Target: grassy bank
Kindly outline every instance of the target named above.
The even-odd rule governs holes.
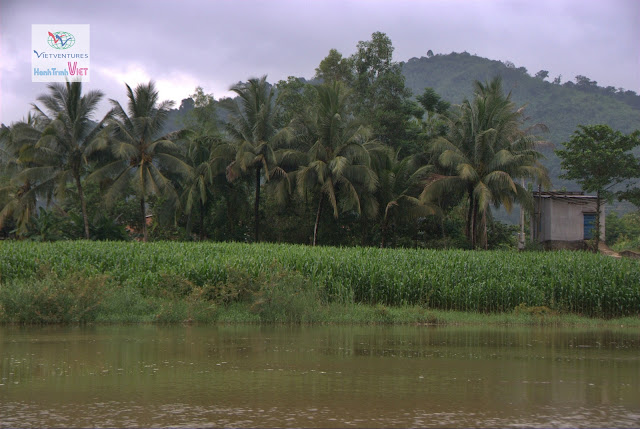
[[[81,242],[32,243],[4,242],[0,244],[0,319],[10,323],[122,322],[185,322],[386,323],[587,324],[592,323],[634,324],[640,314],[640,263],[632,260],[618,260],[583,252],[558,252],[538,253],[405,250],[385,250],[370,248],[316,248],[289,245],[220,243],[127,243]],[[597,320],[626,317],[622,322]]]

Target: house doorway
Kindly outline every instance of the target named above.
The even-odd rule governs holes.
[[[596,213],[583,213],[584,221],[584,239],[587,240],[594,238],[594,233],[596,225]]]

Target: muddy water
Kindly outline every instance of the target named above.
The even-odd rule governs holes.
[[[399,427],[415,426],[532,427],[640,427],[640,332],[630,329],[610,330],[448,327],[387,327],[133,326],[99,326],[95,327],[41,328],[0,327],[0,427],[26,426],[65,427],[213,426],[270,427]]]

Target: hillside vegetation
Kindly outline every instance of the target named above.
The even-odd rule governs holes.
[[[553,144],[553,148],[546,148],[542,150],[547,159],[543,162],[548,169],[554,188],[580,189],[575,183],[560,179],[560,162],[552,149],[562,148],[562,143],[568,140],[578,125],[606,124],[626,134],[640,127],[640,96],[635,95],[630,91],[616,91],[612,88],[600,88],[591,81],[585,82],[581,80],[582,85],[573,83],[573,77],[562,84],[557,84],[529,75],[537,72],[515,67],[511,64],[464,53],[452,53],[430,57],[412,58],[403,64],[403,73],[406,79],[406,84],[416,96],[421,94],[426,87],[431,87],[446,100],[454,104],[460,103],[463,99],[472,97],[473,80],[485,81],[497,76],[502,77],[504,89],[511,92],[513,101],[519,106],[526,106],[525,113],[530,119],[530,124],[544,123],[550,131],[543,137]]]
[[[596,82],[582,78],[578,83],[574,83],[574,77],[567,77],[563,83],[553,83],[550,76],[545,78],[535,77],[536,72],[516,67],[512,63],[493,60],[466,53],[454,53],[447,54],[437,54],[430,57],[414,57],[401,64],[406,86],[410,89],[414,97],[421,95],[426,88],[432,88],[445,100],[453,104],[459,104],[466,98],[473,98],[473,81],[488,81],[497,76],[502,78],[504,89],[510,92],[516,105],[525,107],[525,114],[529,119],[528,125],[543,124],[549,129],[541,137],[550,143],[540,149],[547,159],[542,162],[548,169],[554,189],[579,190],[579,186],[574,182],[559,177],[561,173],[560,162],[553,149],[562,148],[562,143],[568,141],[579,125],[606,124],[626,134],[640,128],[640,96],[631,91],[609,87],[599,87]],[[179,129],[187,113],[193,109],[193,100],[185,99],[178,109],[172,111],[167,132]],[[221,122],[225,122],[227,117],[225,108],[219,108]],[[232,100],[224,99],[219,104],[227,104]],[[310,81],[300,78],[302,82],[318,83],[318,81]]]

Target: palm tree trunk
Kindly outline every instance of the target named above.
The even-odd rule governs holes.
[[[469,204],[467,216],[467,220],[465,230],[465,234],[473,246],[473,232],[474,228],[473,227],[473,223],[475,203],[473,196],[473,191],[469,189]]]
[[[190,211],[187,217],[186,228],[186,233],[189,238],[191,236],[192,226],[192,212]]]
[[[323,206],[324,196],[321,192],[320,194],[320,200],[317,211],[316,220],[314,228],[313,243],[314,247],[317,243],[318,228],[322,210]]]
[[[199,235],[199,241],[203,241],[204,239],[204,215],[205,211],[204,209],[204,205],[201,200],[200,203],[200,221],[199,226],[200,230]]]
[[[223,238],[223,240],[227,239],[228,241],[229,237],[233,236],[235,230],[234,226],[233,219],[231,212],[232,208],[230,203],[230,199],[228,195],[225,197],[227,225],[226,237]]]
[[[476,226],[477,208],[476,203],[474,200],[473,205],[471,211],[471,222],[470,226],[471,242],[472,249],[475,249],[477,244],[477,239],[476,234],[477,236]]]
[[[260,188],[260,175],[261,167],[256,167],[256,176],[255,195],[254,208],[255,228],[255,232],[254,241],[259,243],[259,210]]]
[[[147,232],[146,217],[145,204],[145,200],[144,195],[143,195],[140,200],[140,201],[141,218],[142,222],[143,242],[147,242],[148,238]]]
[[[364,247],[367,245],[368,231],[367,224],[367,220],[363,215],[361,218],[361,225],[360,223],[361,229],[361,246]]]
[[[380,247],[383,248],[385,247],[385,243],[388,225],[387,226],[387,221],[386,216],[383,220],[383,222],[381,228],[381,243]]]
[[[601,229],[600,222],[601,222],[600,218],[601,204],[600,192],[598,189],[596,196],[596,228],[595,243],[595,247],[594,252],[597,253],[599,252],[600,234]]]
[[[84,199],[84,194],[79,175],[76,175],[75,178],[77,189],[81,204],[81,208],[83,219],[84,225],[85,239],[89,240],[90,236],[88,218],[85,197]]]
[[[309,229],[313,231],[315,230],[315,220],[312,215],[313,215],[314,206],[313,195],[310,198],[308,192],[306,192],[306,196],[305,197],[307,202],[308,214],[309,214],[308,219],[310,220]],[[313,243],[313,235],[312,237],[308,237],[310,238],[312,243]],[[322,197],[322,194],[319,195]]]
[[[482,234],[482,240],[480,244],[486,250],[488,250],[487,226],[486,213],[486,209],[482,214],[481,222]]]

